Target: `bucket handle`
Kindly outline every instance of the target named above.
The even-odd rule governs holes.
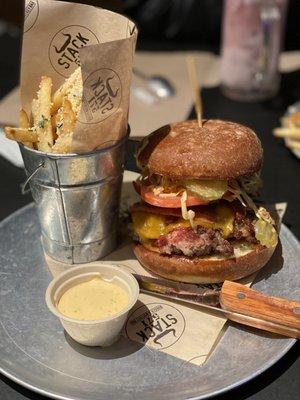
[[[30,192],[30,189],[26,189],[26,188],[30,181],[38,172],[43,166],[44,168],[44,161],[40,163],[32,173],[28,176],[26,180],[21,186],[21,191],[22,195],[24,195]]]

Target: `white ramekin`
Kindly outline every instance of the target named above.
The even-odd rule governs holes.
[[[45,297],[47,306],[52,313],[59,318],[66,332],[77,342],[88,346],[108,346],[115,342],[119,337],[129,311],[136,303],[139,293],[139,287],[137,282],[133,275],[126,271],[122,270],[118,267],[99,263],[90,265],[74,267],[58,275],[49,285],[46,291]],[[129,296],[129,301],[127,306],[118,313],[114,315],[100,320],[88,321],[82,321],[67,317],[58,311],[57,305],[63,293],[71,287],[93,277],[94,276],[99,276],[103,279],[114,283],[125,289]]]

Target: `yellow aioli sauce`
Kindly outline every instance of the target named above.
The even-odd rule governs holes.
[[[56,308],[65,316],[79,320],[96,320],[105,318],[116,314],[126,307],[129,302],[129,298],[128,294],[124,289],[113,283],[105,281],[99,277],[95,277],[76,285],[67,290],[61,297]]]

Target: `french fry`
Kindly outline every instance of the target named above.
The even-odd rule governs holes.
[[[280,121],[281,121],[282,126],[288,128],[300,128],[300,112],[296,112],[288,116],[282,117]]]
[[[27,114],[25,110],[23,109],[21,109],[19,113],[19,122],[20,128],[30,128],[30,122]],[[28,147],[33,148],[33,143],[29,142],[24,142],[24,145]]]
[[[62,86],[54,93],[53,98],[52,106],[51,110],[52,114],[55,114],[59,109],[62,105],[62,102],[64,97],[64,93],[62,90]]]
[[[286,147],[297,150],[300,150],[300,141],[293,140],[289,140],[287,141],[286,142]]]
[[[79,66],[53,95],[52,114],[56,113],[58,109],[62,106],[63,100],[66,96],[70,100],[74,110],[76,114],[76,108],[78,107],[74,107],[76,100],[77,95],[78,94],[81,96],[77,100],[78,103],[79,99],[81,103],[82,91],[82,82],[81,69]],[[75,92],[81,92],[80,94]],[[71,100],[73,96],[73,101]]]
[[[24,108],[20,110],[19,119],[20,128],[6,127],[5,130],[6,137],[21,143],[28,147],[37,149],[45,152],[66,153],[71,152],[71,148],[73,132],[81,107],[82,99],[82,92],[83,88],[82,83],[81,68],[79,67],[74,72],[53,95],[53,102],[51,101],[52,81],[50,77],[42,76],[36,98],[32,102],[30,119]]]
[[[21,109],[19,113],[19,122],[20,128],[30,128],[30,124],[28,116],[25,110],[23,109]]]
[[[55,143],[55,140],[56,142],[58,136],[56,132],[57,128],[56,120],[57,116],[57,114],[53,115],[52,114],[51,119],[52,131],[54,143]]]
[[[294,128],[295,126],[292,120],[288,117],[282,117],[280,120],[282,127],[287,128]]]
[[[61,128],[62,133],[68,134],[72,133],[75,126],[76,120],[76,116],[72,108],[72,106],[69,100],[65,99],[64,98],[62,110],[63,108],[63,124]]]
[[[297,139],[300,139],[300,128],[277,128],[273,130],[273,132],[274,136],[279,137],[285,138],[285,137]]]
[[[51,120],[51,97],[52,81],[50,77],[43,76],[41,79],[40,86],[39,90],[37,94],[37,99],[32,100],[32,108],[33,122],[37,132],[38,136],[38,141],[37,145],[39,150],[46,152],[52,152],[53,140]]]
[[[4,130],[5,130],[5,134],[7,138],[24,144],[28,142],[32,145],[32,143],[37,142],[38,138],[37,132],[31,128],[21,128],[5,127]]]
[[[78,117],[81,109],[82,103],[83,87],[81,73],[78,78],[70,89],[68,93],[66,94],[66,98],[69,100],[72,106],[73,111],[75,114],[76,118]]]
[[[288,117],[293,123],[296,126],[300,127],[300,111],[298,111],[292,114]]]
[[[76,123],[76,116],[72,108],[70,101],[65,98],[63,101],[62,107],[59,110],[56,116],[57,133],[58,137],[53,147],[53,151],[57,153],[66,153],[70,152],[73,131]]]

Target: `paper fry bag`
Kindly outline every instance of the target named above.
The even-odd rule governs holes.
[[[32,100],[36,94],[42,74],[49,76],[53,79],[53,91],[55,91],[76,68],[81,64],[83,83],[83,95],[82,106],[74,132],[71,151],[75,153],[82,153],[92,151],[110,144],[126,135],[128,118],[130,89],[133,58],[137,36],[137,30],[133,22],[118,14],[92,6],[51,0],[25,0],[25,14],[21,69],[21,105],[30,114]]]

